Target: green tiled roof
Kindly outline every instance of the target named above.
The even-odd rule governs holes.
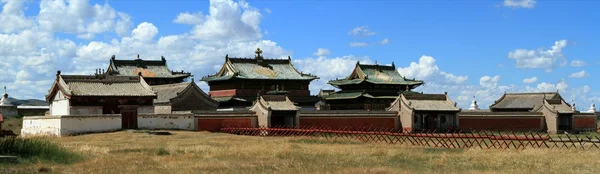
[[[191,76],[191,74],[187,72],[175,72],[170,70],[167,65],[164,57],[160,58],[163,60],[144,60],[140,59],[130,60],[116,60],[113,56],[110,60],[110,64],[108,69],[108,73],[112,75],[121,76],[137,76],[141,72],[143,77],[148,78],[185,78]]]
[[[232,58],[226,57],[226,61],[221,71],[217,74],[203,77],[201,81],[211,81],[228,80],[233,78],[246,79],[254,79],[277,80],[311,80],[318,79],[318,77],[310,74],[305,74],[298,71],[292,64],[290,59],[265,59],[241,58]],[[223,73],[228,72],[230,73]]]
[[[356,67],[354,72],[360,72],[364,78],[351,78],[349,77],[344,79],[334,80],[329,81],[328,83],[335,86],[353,84],[357,84],[361,83],[365,81],[370,83],[379,84],[388,84],[411,85],[420,85],[424,82],[420,80],[408,79],[404,78],[401,74],[399,74],[394,65],[390,66],[382,65],[366,65],[357,63]]]
[[[348,99],[352,99],[360,97],[363,97],[377,99],[396,99],[399,95],[401,93],[405,93],[410,94],[415,93],[417,92],[408,91],[404,91],[400,92],[397,94],[390,94],[389,92],[383,93],[376,92],[379,90],[360,90],[362,91],[356,90],[352,90],[354,91],[339,91],[335,93],[330,94],[324,98],[326,99],[324,100],[329,100]]]

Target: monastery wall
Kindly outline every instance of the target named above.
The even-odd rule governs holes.
[[[23,126],[21,132],[21,136],[45,135],[56,136],[65,136],[85,133],[106,132],[116,131],[121,129],[121,114],[113,114],[109,115],[80,115],[58,116],[41,116],[23,117]]]
[[[325,110],[323,111],[300,111],[299,118],[299,126],[310,126],[329,127],[333,129],[354,128],[368,127],[375,128],[388,128],[392,129],[400,127],[399,117],[397,117],[397,112],[391,111],[374,111],[352,110]]]
[[[195,113],[194,114],[197,125],[197,130],[202,131],[219,132],[222,127],[232,126],[249,127],[258,127],[258,120],[254,111],[245,111],[203,111]]]
[[[137,110],[138,114],[151,114],[155,113],[154,106],[139,106]]]
[[[543,116],[520,116],[517,115],[513,116],[459,116],[459,128],[465,130],[473,129],[476,130],[485,130],[508,131],[545,131],[545,120]]]
[[[177,130],[196,130],[195,127],[194,115],[190,113],[191,114],[139,114],[137,122],[139,129],[156,129]]]
[[[597,128],[596,126],[597,118],[595,114],[584,114],[586,115],[580,114],[575,114],[573,117],[573,129],[578,130],[596,130]]]

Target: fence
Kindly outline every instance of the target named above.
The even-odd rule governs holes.
[[[414,132],[391,129],[366,127],[332,129],[328,127],[317,127],[313,126],[299,127],[268,127],[252,128],[241,126],[228,126],[221,128],[221,132],[230,134],[256,136],[307,136],[318,137],[335,140],[345,140],[395,144],[406,144],[418,146],[422,146],[442,148],[473,148],[496,149],[523,149],[527,148],[566,149],[600,149],[600,134],[593,133],[581,134],[558,134],[554,135],[538,132],[503,132],[481,131],[468,131],[464,132],[459,130],[453,131],[440,132],[433,130],[428,131]]]

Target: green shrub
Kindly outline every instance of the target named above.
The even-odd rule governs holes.
[[[81,160],[82,156],[76,153],[72,152],[61,146],[55,143],[45,139],[39,138],[28,138],[12,137],[8,137],[0,138],[0,155],[9,155],[16,156],[22,161],[33,161],[38,160],[47,161],[66,164],[75,162]]]
[[[163,147],[162,147],[158,148],[158,149],[156,153],[156,155],[161,156],[171,155],[170,154],[170,152]]]

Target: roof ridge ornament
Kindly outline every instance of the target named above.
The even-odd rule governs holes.
[[[262,54],[262,50],[259,48],[257,48],[255,52],[256,53],[255,58],[255,59],[259,60],[263,60],[261,59],[263,58],[261,54]]]
[[[138,55],[137,53],[137,60],[141,60],[140,57],[139,53]]]

